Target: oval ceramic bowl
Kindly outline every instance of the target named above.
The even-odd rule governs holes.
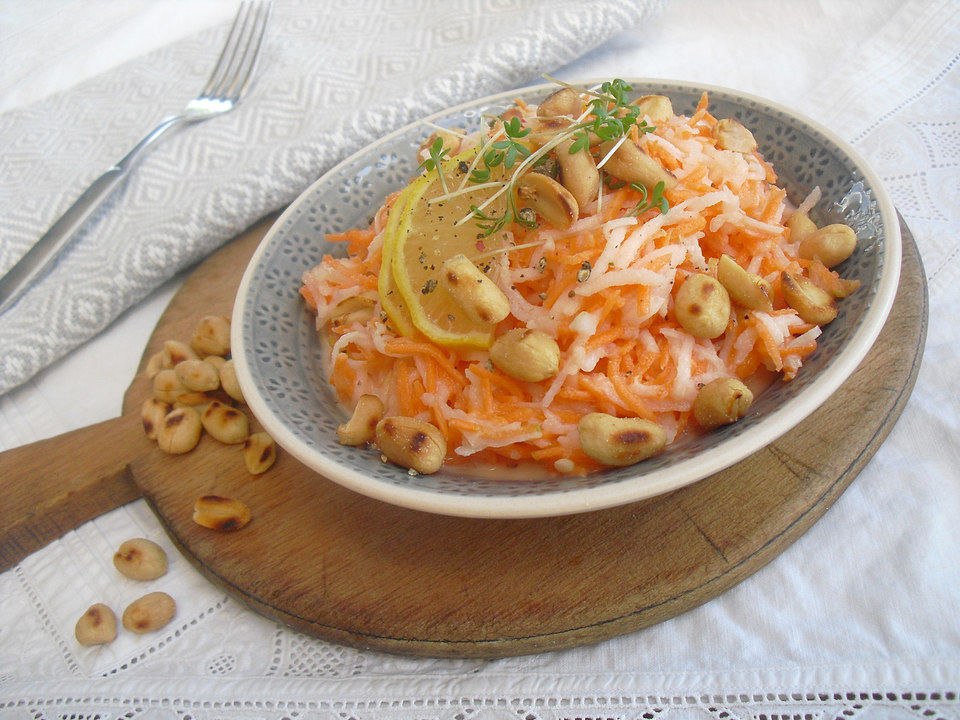
[[[387,194],[405,185],[416,172],[415,151],[432,129],[421,121],[396,131],[339,164],[310,187],[278,219],[253,256],[240,284],[233,316],[233,353],[240,383],[250,408],[281,447],[319,474],[356,491],[393,504],[441,514],[495,518],[538,517],[589,511],[639,500],[688,485],[745,458],[788,431],[821,405],[855,369],[875,340],[891,307],[899,279],[900,239],[896,212],[874,173],[847,144],[830,131],[784,107],[728,89],[667,81],[631,79],[636,94],[666,94],[679,114],[692,114],[703,91],[709,92],[710,110],[717,117],[735,117],[754,132],[762,154],[772,163],[790,200],[798,205],[816,185],[824,195],[811,215],[818,225],[842,221],[854,227],[860,240],[855,254],[840,269],[844,277],[860,279],[862,288],[839,304],[839,317],[825,328],[817,348],[792,382],[775,384],[758,397],[745,419],[708,434],[681,438],[660,455],[633,466],[594,473],[584,477],[492,477],[491,472],[442,471],[432,475],[415,475],[381,460],[378,452],[339,445],[335,430],[346,418],[322,372],[324,346],[298,293],[302,273],[316,265],[325,254],[344,252],[324,240],[324,234],[366,225]],[[480,99],[424,119],[441,126],[477,128],[482,113],[502,113],[518,96],[534,104],[557,87],[543,85]]]

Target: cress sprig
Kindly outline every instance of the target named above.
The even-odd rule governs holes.
[[[429,173],[431,171],[436,170],[445,193],[449,192],[441,167],[441,163],[449,154],[449,149],[444,146],[443,139],[438,136],[428,149],[429,157],[421,162],[419,166]]]
[[[520,140],[528,135],[531,130],[523,127],[519,117],[513,117],[503,123],[503,129],[506,139],[493,142],[484,149],[482,157],[483,168],[474,168],[470,176],[470,182],[477,184],[490,181],[490,169],[502,165],[506,169],[512,168],[518,159],[523,159],[531,155],[531,151]]]
[[[461,219],[458,223],[474,218],[485,237],[498,231],[513,221],[529,229],[537,224],[516,207],[514,188],[523,173],[543,158],[558,145],[572,139],[569,149],[571,154],[589,149],[592,134],[605,142],[623,142],[635,126],[640,133],[652,133],[656,128],[640,118],[640,107],[631,104],[628,95],[634,88],[620,78],[601,83],[599,90],[585,91],[594,97],[588,104],[588,111],[538,150],[531,152],[522,141],[532,129],[523,126],[519,117],[501,120],[504,139],[484,145],[466,181],[475,185],[490,182],[491,170],[501,165],[506,169],[516,168],[508,181],[483,204],[471,206],[471,214]],[[657,207],[663,214],[670,207],[663,193],[663,183],[653,189],[649,199],[646,188],[637,184],[630,184],[643,193],[643,198],[630,214],[639,214],[652,207]],[[485,213],[485,206],[503,192],[507,192],[507,207],[502,216]],[[438,159],[434,159],[433,149],[441,150],[442,142],[438,139],[431,148],[431,159],[424,161],[424,167],[429,170],[438,165]],[[584,91],[545,75],[550,80],[580,93]]]
[[[644,185],[637,183],[630,183],[629,186],[633,189],[641,193],[642,197],[640,201],[626,214],[630,216],[638,216],[649,209],[655,207],[659,210],[661,214],[666,213],[669,208],[669,204],[663,193],[665,189],[665,182],[659,181],[654,187],[648,198],[648,191]]]

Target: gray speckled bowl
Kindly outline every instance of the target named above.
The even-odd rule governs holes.
[[[419,122],[396,131],[339,164],[304,192],[279,218],[256,251],[242,279],[233,315],[233,350],[239,381],[252,411],[283,449],[323,476],[363,494],[406,507],[443,514],[478,517],[536,517],[588,511],[639,500],[693,483],[746,457],[784,434],[822,404],[854,370],[874,341],[887,316],[899,282],[900,238],[896,212],[876,176],[847,144],[831,132],[783,107],[728,89],[668,81],[631,79],[636,94],[668,94],[677,112],[691,115],[704,89],[710,93],[710,111],[717,117],[735,117],[752,130],[766,159],[772,162],[791,201],[797,204],[818,184],[824,195],[811,217],[820,225],[841,220],[855,227],[859,240],[857,252],[841,268],[844,277],[860,279],[862,288],[839,304],[839,317],[825,328],[818,347],[791,383],[778,383],[757,398],[747,418],[707,435],[683,438],[660,455],[636,465],[573,478],[491,479],[490,473],[471,475],[448,472],[412,476],[403,469],[380,461],[378,452],[347,447],[337,443],[335,428],[346,419],[321,371],[322,342],[298,293],[302,273],[316,265],[324,254],[343,251],[325,241],[324,234],[366,225],[387,194],[403,186],[415,172],[417,147],[431,130]],[[502,112],[517,96],[536,103],[556,87],[542,85],[477,100],[426,118],[434,124],[475,128],[482,112]]]

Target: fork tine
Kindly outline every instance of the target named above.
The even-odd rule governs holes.
[[[256,10],[256,16],[251,25],[251,33],[245,47],[233,82],[227,92],[232,99],[237,100],[246,92],[254,73],[261,51],[272,8],[272,0],[268,0],[268,2],[259,4]]]
[[[201,96],[235,101],[245,92],[259,56],[272,7],[272,0],[265,2],[248,2],[244,0],[237,13],[220,56]]]
[[[214,96],[214,90],[226,75],[235,55],[240,36],[247,17],[248,4],[245,0],[241,4],[235,17],[227,38],[208,81],[201,94],[204,98]]]

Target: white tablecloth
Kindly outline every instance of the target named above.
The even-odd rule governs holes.
[[[856,147],[877,170],[917,239],[929,284],[930,322],[924,360],[914,394],[888,440],[833,508],[801,539],[761,571],[713,601],[659,625],[591,647],[496,661],[408,659],[360,651],[311,639],[256,616],[202,578],[179,556],[142,500],[82,526],[0,576],[0,718],[109,717],[150,718],[594,718],[960,718],[960,357],[955,318],[960,296],[960,6],[954,0],[876,0],[865,2],[674,0],[641,28],[617,34],[603,46],[561,68],[542,68],[562,78],[632,76],[675,78],[735,87],[791,106],[832,128]],[[58,4],[0,3],[0,112],[28,105],[124,61],[231,18],[234,3],[64,1]],[[107,330],[0,399],[0,449],[7,449],[115,416],[153,326],[183,277],[177,277],[120,316]],[[118,580],[109,558],[120,541],[139,534],[165,546],[172,562],[163,586],[177,589],[178,617],[160,633],[136,638],[125,632],[105,648],[81,648],[73,639],[73,624],[86,607],[109,596],[117,609],[143,592],[141,584]],[[477,11],[502,2],[475,2]]]

